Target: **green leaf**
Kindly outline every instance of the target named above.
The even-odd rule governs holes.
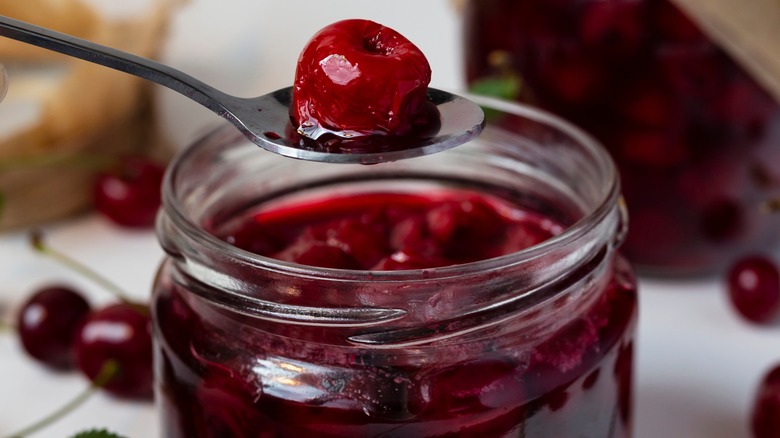
[[[110,432],[105,429],[93,429],[91,430],[83,431],[72,436],[71,438],[126,438],[122,436],[111,432]]]
[[[522,90],[522,81],[517,75],[511,74],[505,74],[500,76],[488,77],[482,78],[472,83],[470,87],[470,91],[476,94],[498,98],[506,100],[517,100]]]

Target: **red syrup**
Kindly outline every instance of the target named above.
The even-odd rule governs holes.
[[[619,256],[606,263],[606,274],[577,276],[571,283],[554,283],[551,298],[538,307],[480,331],[421,346],[378,349],[350,341],[352,336],[373,332],[372,327],[325,327],[281,323],[242,315],[204,300],[194,282],[175,281],[169,264],[163,266],[156,288],[153,312],[157,324],[155,364],[165,437],[527,437],[630,437],[633,340],[636,311],[635,279],[625,260]],[[421,193],[362,193],[271,205],[209,227],[212,234],[250,252],[306,264],[349,269],[419,269],[422,274],[438,265],[452,267],[529,248],[557,235],[565,228],[560,222],[517,204],[472,190],[438,190]],[[337,303],[339,295],[375,306],[407,293],[411,302],[427,296],[425,319],[434,320],[465,296],[476,297],[495,288],[484,278],[478,282],[434,280],[422,296],[409,289],[412,284],[402,281],[381,283],[323,282],[302,275],[296,280],[279,280],[274,273],[256,272],[245,266],[229,275],[277,291],[280,302],[301,306],[316,305],[322,296]],[[573,309],[574,295],[583,302]]]

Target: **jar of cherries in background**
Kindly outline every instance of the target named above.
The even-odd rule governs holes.
[[[670,275],[713,274],[742,254],[774,247],[780,232],[780,215],[768,213],[761,207],[780,193],[780,107],[749,75],[668,0],[481,0],[468,2],[465,17],[465,56],[467,80],[473,90],[536,104],[568,119],[603,141],[618,164],[632,224],[623,250],[643,273]]]
[[[199,141],[171,165],[164,193],[164,208],[158,231],[167,256],[157,279],[152,304],[156,349],[157,394],[165,437],[271,436],[276,437],[333,436],[433,437],[438,436],[551,436],[628,437],[632,429],[632,371],[636,317],[636,285],[632,270],[617,250],[626,231],[616,169],[603,148],[569,124],[539,111],[479,98],[490,114],[487,128],[477,140],[438,154],[374,166],[326,164],[290,159],[260,150],[229,125]]]

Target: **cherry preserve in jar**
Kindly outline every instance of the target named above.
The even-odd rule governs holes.
[[[780,106],[735,63],[668,0],[470,0],[465,13],[465,54],[467,79],[475,92],[490,93],[531,103],[565,117],[601,140],[617,162],[632,223],[623,252],[643,272],[670,275],[712,274],[743,253],[776,245],[780,231],[780,215],[766,213],[761,205],[780,195]]]
[[[556,117],[518,105],[474,97],[488,111],[488,124],[480,138],[454,149],[429,156],[370,166],[315,163],[285,158],[259,149],[229,125],[216,130],[183,152],[169,168],[164,187],[164,206],[158,221],[158,236],[167,254],[155,283],[152,310],[155,345],[156,392],[165,437],[559,437],[570,436],[602,438],[631,436],[633,347],[636,321],[636,283],[631,267],[617,251],[627,229],[617,173],[609,156],[594,140]]]

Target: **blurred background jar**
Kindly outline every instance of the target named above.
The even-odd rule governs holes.
[[[780,215],[768,213],[763,207],[767,200],[777,197],[780,186],[780,106],[743,70],[668,0],[471,0],[466,4],[464,29],[466,74],[470,88],[475,92],[528,102],[552,111],[574,122],[604,142],[618,164],[631,218],[630,232],[623,250],[643,273],[685,275],[713,273],[741,253],[772,247],[780,234]]]

